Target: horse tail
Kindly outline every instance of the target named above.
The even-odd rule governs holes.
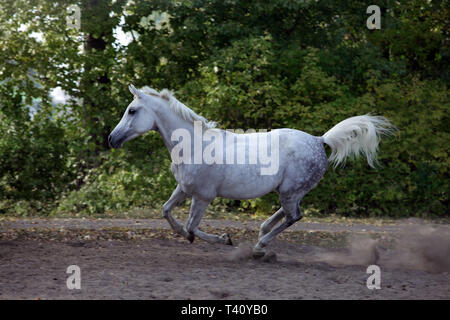
[[[372,167],[377,163],[377,153],[380,140],[382,135],[392,135],[396,129],[387,119],[381,116],[376,116],[365,115],[361,116],[357,116],[345,119],[332,128],[323,135],[324,143],[330,146],[332,151],[329,160],[336,168],[340,163],[345,163],[346,158],[350,156],[358,156],[362,154],[366,156],[368,164]]]

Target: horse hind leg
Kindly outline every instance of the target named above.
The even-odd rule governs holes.
[[[290,188],[285,188],[284,192],[280,192],[280,200],[285,217],[284,221],[267,233],[260,236],[258,243],[255,246],[253,251],[255,257],[262,257],[265,253],[264,248],[280,233],[303,217],[300,205],[302,198],[313,188],[314,188],[323,176],[327,168],[327,159],[324,155],[322,165],[312,169],[312,174],[307,178],[303,177],[303,183],[298,184],[301,186],[294,190]],[[263,223],[264,226],[267,221],[267,227],[263,232],[276,224],[275,220],[280,218],[279,216],[273,217],[273,216]]]
[[[284,211],[282,207],[279,210],[261,224],[258,239],[260,239],[265,235],[270,232],[273,228],[284,216]]]
[[[299,205],[303,195],[294,199],[290,195],[286,196],[280,195],[280,198],[284,215],[285,217],[284,221],[279,225],[266,234],[259,238],[258,242],[253,249],[253,253],[255,257],[260,257],[265,255],[265,251],[264,249],[277,235],[302,218],[302,212]],[[280,209],[277,213],[281,210]]]

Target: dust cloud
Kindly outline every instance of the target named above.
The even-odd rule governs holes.
[[[241,242],[238,247],[235,248],[235,250],[231,251],[227,257],[228,261],[242,261],[250,259],[252,256],[253,251],[253,246],[248,242]]]
[[[229,261],[245,261],[251,259],[255,260],[259,260],[263,262],[271,263],[275,263],[277,260],[277,256],[274,252],[270,251],[267,251],[265,255],[260,257],[255,257],[253,253],[253,245],[247,242],[242,242],[236,249],[229,253],[229,254],[227,258]]]
[[[359,265],[366,266],[374,264],[394,269],[418,270],[433,273],[439,273],[450,272],[450,225],[430,225],[415,219],[409,220],[399,225],[398,233],[387,234],[378,239],[374,239],[366,234],[358,234],[351,236],[348,240],[348,244],[345,248],[335,249],[313,246],[308,249],[308,252],[295,260],[309,263],[324,263],[334,266],[342,266]],[[253,260],[253,244],[244,242],[228,254],[227,260],[239,262]],[[271,251],[259,261],[270,262],[276,262],[276,255]]]
[[[389,268],[419,270],[434,273],[450,272],[450,229],[447,225],[433,226],[415,222],[414,224],[409,223],[402,225],[398,234],[393,234],[391,241],[373,239],[368,236],[362,235],[353,236],[349,241],[348,247],[344,250],[318,250],[310,254],[306,259],[310,262],[322,262],[337,266],[340,265],[366,265],[375,264]]]

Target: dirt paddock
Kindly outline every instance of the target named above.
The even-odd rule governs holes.
[[[249,241],[254,239],[254,233],[242,234],[233,246],[214,245],[198,241],[191,244],[181,238],[165,236],[170,234],[166,229],[153,238],[137,237],[125,239],[92,238],[85,235],[57,237],[53,233],[51,237],[31,236],[33,232],[8,237],[4,229],[3,236],[0,242],[0,299],[251,299],[450,299],[450,278],[446,259],[440,269],[427,268],[424,264],[406,265],[400,262],[418,259],[398,249],[379,246],[373,238],[357,238],[346,247],[323,246],[325,242],[303,241],[293,232],[289,237],[276,240],[270,247],[270,251],[276,254],[276,259],[254,260],[250,254],[251,247]],[[368,265],[373,263],[381,267],[381,290],[371,290],[366,287]],[[78,265],[81,270],[81,290],[69,290],[66,285],[68,265]],[[447,246],[437,254],[449,253]],[[403,254],[407,260],[398,259]]]

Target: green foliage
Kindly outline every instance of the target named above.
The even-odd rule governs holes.
[[[106,214],[129,209],[142,207],[159,208],[170,196],[176,185],[175,180],[170,171],[170,161],[168,153],[160,139],[155,133],[150,133],[140,139],[132,141],[125,145],[123,149],[113,150],[108,154],[102,155],[104,161],[101,166],[89,170],[83,179],[81,188],[64,194],[59,200],[53,214],[78,212],[85,214],[102,213]]]
[[[382,30],[369,30],[365,27],[367,2],[352,0],[334,1],[264,0],[116,1],[104,0],[12,1],[0,0],[0,157],[0,213],[22,215],[71,213],[90,214],[109,214],[138,207],[159,207],[167,200],[176,184],[170,170],[170,158],[159,136],[151,133],[127,143],[121,150],[108,150],[106,138],[121,116],[131,97],[127,89],[128,84],[174,89],[182,102],[208,118],[219,122],[223,128],[266,129],[289,127],[320,136],[344,118],[360,114],[371,113],[388,117],[399,129],[396,138],[381,142],[379,157],[382,166],[376,170],[369,168],[363,159],[349,161],[345,168],[329,169],[321,183],[305,197],[302,207],[316,214],[415,216],[448,214],[449,167],[448,130],[449,90],[448,1],[415,0],[402,2],[387,0],[378,2],[382,12]],[[212,205],[218,210],[236,210],[265,215],[276,210],[279,204],[275,193],[257,199],[241,201],[218,199]],[[66,7],[75,3],[81,7],[82,30],[68,29],[66,23]],[[125,47],[116,41],[113,31],[122,19],[124,31],[133,31],[133,41]],[[48,93],[58,85],[73,98],[62,105],[53,105]]]
[[[200,77],[186,84],[183,89],[182,96],[192,105],[203,112],[209,118],[216,119],[226,128],[271,128],[275,113],[277,108],[281,107],[286,100],[285,95],[285,87],[281,80],[271,73],[270,66],[273,60],[273,54],[270,36],[265,36],[234,41],[231,46],[220,51],[218,55],[214,56],[201,67],[201,73]]]
[[[32,212],[48,209],[46,202],[55,200],[58,196],[74,178],[73,172],[65,166],[69,156],[69,144],[64,134],[64,127],[57,117],[50,119],[44,110],[35,113],[32,119],[23,118],[19,121],[15,121],[8,117],[0,110],[0,130],[2,134],[0,138],[0,170],[2,174],[0,178],[0,211],[17,210],[17,205],[23,206],[24,202],[29,202],[26,206]],[[20,105],[13,106],[20,110]]]
[[[343,169],[329,170],[321,184],[306,198],[307,203],[318,209],[317,203],[326,204],[322,211],[332,210],[342,214],[361,213],[369,213],[375,215],[405,216],[430,214],[443,215],[447,213],[449,191],[448,178],[449,172],[448,147],[445,141],[449,140],[449,133],[444,127],[449,121],[447,111],[449,107],[448,88],[434,81],[421,81],[413,79],[408,83],[389,82],[374,88],[374,93],[366,94],[355,100],[349,108],[362,113],[371,112],[387,116],[399,129],[396,138],[382,142],[379,157],[382,166],[376,170],[369,169],[363,160],[350,163]]]

